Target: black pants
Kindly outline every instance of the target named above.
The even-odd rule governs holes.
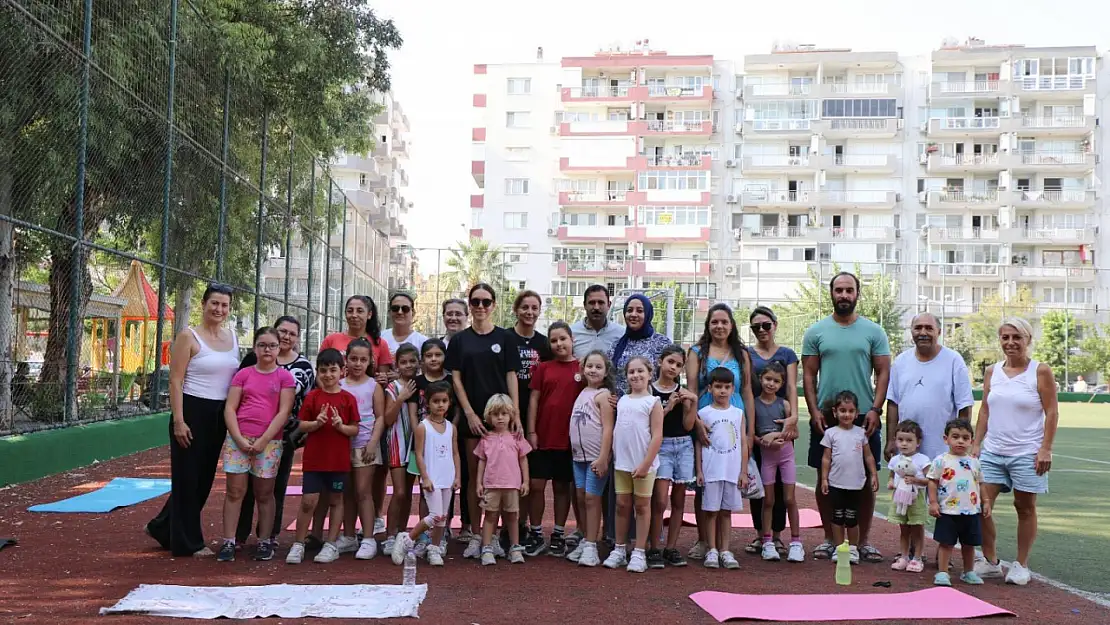
[[[775,497],[775,502],[772,509],[772,532],[781,532],[786,528],[787,518],[787,508],[785,503],[784,488],[780,473],[776,473],[776,479],[774,487]],[[763,498],[749,500],[751,518],[757,532],[763,534],[762,519]],[[753,455],[758,466],[762,469],[762,460],[761,447],[757,443],[753,447]]]
[[[185,424],[191,429],[192,441],[188,448],[180,447],[173,435],[172,419],[169,427],[171,460],[171,493],[160,513],[146,525],[151,536],[176,557],[191,555],[206,547],[200,518],[213,483],[226,433],[223,411],[225,401],[204,399],[184,394],[182,411]]]
[[[275,512],[274,524],[269,537],[256,536],[260,540],[278,536],[283,529],[283,513],[284,501],[295,454],[295,446],[287,439],[283,439],[282,454],[274,484]],[[253,479],[247,479],[247,488],[243,500],[236,533],[236,541],[241,544],[246,542],[252,531],[257,535],[258,531],[253,522],[254,516],[255,501],[253,491]]]
[[[460,508],[461,524],[466,525],[472,525],[467,494],[471,488],[468,464],[466,453],[466,439],[461,428],[468,427],[465,418],[459,419],[462,427],[455,427],[458,433],[457,442],[460,452],[460,487],[458,500]],[[449,505],[448,518],[453,518],[456,498],[454,492]],[[482,527],[471,527],[472,532],[480,534]]]

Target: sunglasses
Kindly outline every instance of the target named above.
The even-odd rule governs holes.
[[[757,332],[761,330],[766,331],[770,331],[774,326],[773,322],[769,322],[753,323],[749,326],[753,332]]]
[[[471,307],[475,307],[488,308],[492,307],[494,303],[494,299],[484,298],[473,298],[469,300],[469,302]]]
[[[409,313],[412,309],[409,305],[391,305],[390,309],[392,313],[401,313],[405,314]]]

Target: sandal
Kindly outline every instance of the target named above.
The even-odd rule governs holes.
[[[829,541],[824,541],[813,549],[812,554],[815,559],[824,560],[831,559],[834,552],[834,547]]]
[[[773,543],[775,547],[777,552],[781,555],[787,555],[788,550],[780,538],[774,538]]]
[[[867,562],[874,563],[882,562],[884,559],[879,550],[871,545],[862,545],[859,550],[861,559]]]
[[[761,539],[757,537],[752,540],[745,548],[745,552],[749,554],[756,554],[761,552],[762,548],[762,543]]]

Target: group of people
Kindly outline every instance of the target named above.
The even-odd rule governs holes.
[[[901,525],[901,553],[892,560],[894,570],[923,571],[925,510],[937,517],[937,584],[950,584],[947,562],[956,543],[964,556],[963,582],[1002,576],[990,513],[998,494],[1012,489],[1019,520],[1017,557],[1005,577],[1009,583],[1028,583],[1028,558],[1036,530],[1035,496],[1046,491],[1057,413],[1052,371],[1028,357],[1031,329],[1023,319],[1005,320],[998,333],[1006,359],[987,371],[978,422],[971,426],[971,383],[963,359],[940,344],[936,317],[922,312],[910,324],[915,347],[893,360],[883,328],[856,313],[861,282],[851,273],[840,273],[828,284],[835,311],[806,330],[801,356],[774,341],[778,322],[772,309],[758,306],[748,317],[754,344],[743,345],[732,309],[719,302],[708,309],[700,338],[688,351],[654,329],[652,301],[636,293],[623,302],[624,326],[609,322],[610,293],[599,284],[584,293],[585,318],[571,325],[555,321],[544,335],[535,329],[544,303],[536,292],[522,291],[512,304],[515,326],[501,329],[492,322],[498,293],[483,283],[441,306],[447,335],[429,339],[413,329],[414,297],[400,292],[389,297],[390,329],[382,330],[376,303],[367,296],[351,296],[345,304],[346,329],[324,338],[314,367],[300,352],[300,323],[287,315],[256,331],[252,351],[240,362],[236,335],[223,325],[230,311],[231,288],[211,284],[203,296],[202,324],[179,334],[170,353],[172,495],[146,531],[174,555],[210,555],[199,519],[221,460],[227,480],[218,560],[233,560],[252,532],[258,537],[254,559],[274,558],[283,519],[283,504],[296,449],[302,447],[302,494],[286,562],[297,565],[313,549],[315,562],[332,562],[345,552],[366,560],[383,550],[399,565],[410,551],[441,567],[456,506],[461,515],[463,556],[493,565],[500,556],[516,564],[546,552],[588,566],[623,567],[635,572],[701,560],[707,568],[740,568],[731,548],[732,516],[747,498],[755,533],[743,550],[769,560],[805,561],[795,491],[799,364],[811,431],[808,464],[818,470],[817,498],[825,539],[811,551],[815,559],[837,559],[836,545],[847,539],[851,562],[884,560],[869,540],[882,459],[890,468],[891,520]],[[677,547],[688,488],[694,489],[698,537],[684,557]],[[547,483],[553,490],[554,527],[543,535]],[[421,495],[416,522],[409,522],[415,484]],[[565,525],[573,508],[577,530],[569,534]],[[880,434],[885,406],[887,437]],[[393,494],[385,505],[387,477]],[[781,539],[789,521],[789,545]]]

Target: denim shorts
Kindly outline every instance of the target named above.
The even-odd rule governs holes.
[[[1002,456],[983,451],[979,458],[984,483],[992,484],[1001,486],[1001,492],[1007,493],[1013,490],[1034,494],[1044,494],[1048,492],[1048,474],[1036,475],[1036,455]]]
[[[695,458],[693,442],[689,435],[679,437],[666,437],[662,439],[662,444],[658,453],[659,465],[656,475],[656,479],[668,480],[677,483],[692,484],[695,479],[694,462]]]
[[[577,489],[584,489],[587,495],[601,496],[604,492],[608,479],[608,473],[606,477],[598,477],[591,468],[591,462],[573,461],[573,468],[575,485]]]

